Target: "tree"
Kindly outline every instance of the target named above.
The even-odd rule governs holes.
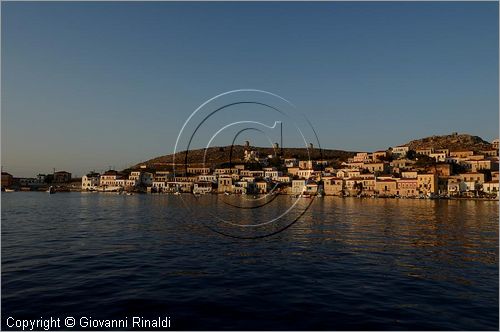
[[[463,165],[456,163],[452,163],[452,174],[456,174],[465,173],[467,172],[467,170]]]
[[[332,168],[336,169],[341,168],[341,162],[338,160],[333,160],[329,163]]]
[[[417,155],[415,150],[409,150],[406,154],[406,158],[411,160],[415,160]]]
[[[273,156],[273,157],[269,159],[269,166],[274,167],[280,168],[278,167],[282,166],[282,164],[280,158],[276,156]]]
[[[434,166],[436,163],[435,159],[428,156],[426,155],[418,154],[417,153],[415,166],[418,167],[425,167]]]
[[[47,184],[51,184],[53,182],[54,178],[53,174],[47,174],[45,177],[44,182]]]
[[[478,172],[484,174],[485,180],[486,181],[491,181],[491,170],[485,169],[481,169],[479,170],[478,171]]]
[[[361,182],[355,182],[354,187],[353,185],[354,189],[358,190],[358,194],[362,194],[361,193],[363,190],[363,183]]]
[[[378,158],[380,161],[384,162],[384,161],[388,162],[392,162],[394,159],[395,158],[391,155],[385,155],[387,156],[382,156]]]

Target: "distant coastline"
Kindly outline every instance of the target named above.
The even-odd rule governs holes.
[[[453,133],[449,135],[434,136],[412,141],[407,144],[371,152],[349,152],[338,150],[324,150],[310,144],[310,148],[281,148],[276,142],[272,148],[252,147],[248,141],[242,146],[213,147],[207,154],[212,158],[206,163],[202,163],[206,150],[183,151],[177,154],[153,159],[121,171],[109,170],[100,174],[92,171],[81,178],[75,178],[67,171],[56,171],[52,174],[38,174],[36,178],[15,178],[7,172],[2,172],[2,191],[44,191],[59,192],[78,191],[115,192],[120,194],[159,193],[173,194],[190,193],[197,195],[213,194],[254,196],[272,193],[291,195],[299,197],[328,196],[382,198],[449,199],[499,199],[499,139],[489,143],[476,136]]]

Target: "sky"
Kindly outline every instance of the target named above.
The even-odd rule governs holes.
[[[257,89],[272,92],[292,102],[312,122],[322,147],[358,151],[372,151],[406,143],[412,139],[455,132],[477,135],[488,141],[499,136],[498,93],[498,2],[314,2],[244,2],[186,2],[2,2],[1,43],[1,167],[15,176],[32,176],[57,170],[66,170],[80,176],[91,170],[121,169],[148,159],[173,152],[177,136],[185,121],[196,108],[213,96],[235,89]],[[219,140],[231,144],[229,135]],[[297,142],[285,139],[291,146]]]

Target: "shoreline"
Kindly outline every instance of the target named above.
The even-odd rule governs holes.
[[[278,195],[286,196],[294,198],[301,198],[306,199],[330,197],[364,199],[391,199],[414,200],[457,200],[480,201],[499,201],[499,198],[468,197],[440,197],[430,198],[408,197],[396,197],[358,196],[349,196],[329,195],[317,196],[313,195],[310,197],[299,197],[295,194],[282,193],[278,193]],[[134,192],[128,192],[124,191],[120,193],[115,191],[95,191],[73,190],[67,190],[63,191],[56,191],[57,194],[66,193],[72,193],[79,192],[77,193],[96,194],[96,193],[103,194],[111,194],[124,196],[143,195],[167,195],[171,196],[186,195],[190,195],[198,197],[203,196],[232,196],[236,197],[247,196],[264,196],[265,194],[252,195],[240,194],[233,194],[227,195],[223,193],[218,193],[196,194],[186,192],[177,194],[173,193],[156,193]],[[45,191],[40,191],[15,190],[13,191],[2,191],[2,194],[5,193],[19,192],[24,193],[29,192],[49,194]]]

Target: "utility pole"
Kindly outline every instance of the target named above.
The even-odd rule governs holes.
[[[284,157],[283,152],[283,122],[280,122],[280,139],[281,151],[281,155],[282,159]]]

